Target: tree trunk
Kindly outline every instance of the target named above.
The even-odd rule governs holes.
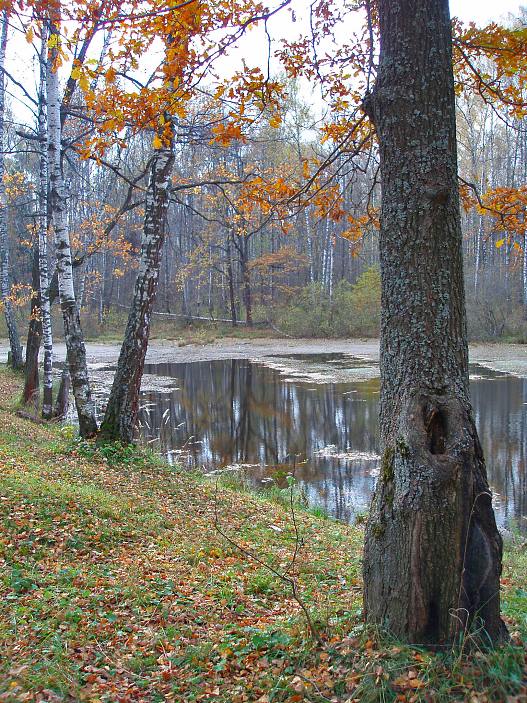
[[[70,376],[67,361],[62,370],[59,388],[57,393],[55,407],[51,416],[57,419],[61,419],[65,418],[67,413],[69,400],[70,380]]]
[[[38,412],[39,400],[39,369],[38,362],[42,332],[42,322],[40,312],[41,304],[39,288],[39,258],[38,245],[35,243],[33,253],[32,284],[31,312],[28,330],[25,361],[25,380],[23,392],[23,400],[24,404],[28,404],[32,403]]]
[[[253,326],[252,313],[252,296],[250,276],[248,257],[249,257],[248,246],[248,241],[246,237],[241,241],[239,249],[241,273],[243,289],[243,301],[246,313],[246,324],[248,328]]]
[[[450,24],[448,0],[378,0],[381,46],[379,73],[373,93],[365,99],[365,109],[373,119],[380,144],[382,196],[380,251],[382,283],[381,363],[381,397],[380,420],[382,467],[368,521],[364,561],[364,599],[367,620],[390,630],[395,636],[414,643],[437,644],[454,641],[472,626],[494,642],[506,631],[500,617],[499,582],[501,567],[502,542],[496,526],[481,447],[473,421],[469,396],[465,301],[463,284],[462,245],[457,176],[457,153]]]
[[[6,10],[2,14],[2,25],[0,39],[0,170],[0,275],[1,297],[3,305],[11,352],[10,358],[12,367],[19,370],[24,366],[22,348],[12,302],[10,297],[11,293],[9,274],[9,248],[7,228],[7,201],[4,181],[5,169],[4,143],[5,81],[4,69],[7,41],[8,20]]]
[[[233,328],[237,326],[236,304],[234,286],[234,276],[232,263],[231,246],[231,234],[229,231],[227,234],[227,271],[229,291],[229,300],[231,321]]]
[[[523,242],[522,272],[522,291],[523,313],[523,319],[527,321],[527,233],[524,233]],[[526,218],[526,215],[523,216]]]
[[[46,419],[52,418],[53,384],[52,370],[53,364],[53,344],[52,333],[49,270],[47,241],[49,220],[48,205],[48,152],[46,92],[47,52],[47,27],[44,23],[42,30],[40,64],[39,101],[38,120],[39,158],[38,225],[39,278],[43,342],[44,351],[42,417]]]
[[[139,394],[150,330],[150,322],[159,278],[160,258],[166,230],[166,217],[169,200],[170,177],[174,160],[172,146],[156,150],[152,164],[146,200],[140,264],[124,339],[113,384],[99,435],[101,441],[120,441],[125,444],[133,442],[136,429],[138,412]]]
[[[64,324],[64,332],[70,376],[79,422],[79,430],[82,437],[93,437],[97,431],[95,408],[91,395],[86,359],[86,352],[74,290],[71,248],[66,219],[65,198],[61,159],[61,133],[59,86],[59,76],[55,64],[58,53],[58,45],[50,50],[47,63],[48,135],[48,144],[50,179],[50,202],[54,231],[60,301]],[[60,43],[58,25],[52,20],[49,26],[50,37],[54,35]]]

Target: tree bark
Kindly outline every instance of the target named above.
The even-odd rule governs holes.
[[[68,408],[70,385],[70,376],[67,362],[66,362],[62,371],[59,388],[56,397],[55,406],[53,410],[52,417],[56,419],[62,419],[66,417]]]
[[[232,263],[231,244],[231,233],[227,232],[227,272],[229,291],[229,300],[231,321],[233,328],[237,326],[236,304],[234,286],[234,275]]]
[[[8,20],[6,10],[2,14],[2,25],[0,37],[0,166],[0,290],[10,345],[11,355],[10,354],[11,364],[14,369],[21,369],[24,365],[22,348],[11,298],[11,293],[9,271],[9,248],[7,226],[7,200],[4,180],[5,170],[4,144],[5,140],[4,130],[5,96],[5,79],[4,70],[7,40]]]
[[[53,364],[53,342],[52,333],[49,270],[47,238],[49,221],[48,202],[48,188],[49,184],[48,173],[47,104],[46,94],[47,48],[47,27],[45,23],[42,28],[40,64],[39,100],[38,119],[39,165],[38,219],[39,280],[44,354],[43,367],[43,384],[42,417],[49,420],[52,416],[53,388],[52,368]]]
[[[248,248],[249,244],[247,238],[243,238],[240,242],[239,250],[241,274],[243,289],[243,302],[246,314],[246,323],[247,327],[253,327],[252,310],[252,296],[250,275],[249,266],[249,253]]]
[[[39,256],[38,245],[35,244],[33,250],[32,283],[31,314],[28,329],[25,360],[25,380],[23,392],[23,400],[24,404],[33,404],[38,412],[39,400],[39,369],[38,362],[42,332],[42,322],[40,314],[41,302],[39,288]]]
[[[456,126],[448,0],[378,0],[381,42],[379,73],[374,90],[365,100],[365,110],[373,119],[380,144],[382,199],[380,246],[382,288],[380,421],[382,468],[372,504],[366,535],[364,563],[364,600],[367,620],[386,628],[403,640],[434,645],[454,641],[472,628],[491,641],[497,641],[506,632],[500,617],[499,581],[501,569],[502,542],[496,526],[483,456],[473,419],[469,397],[468,357],[457,168]]]
[[[105,442],[118,440],[125,444],[131,443],[134,439],[137,423],[139,394],[150,330],[150,322],[158,283],[161,253],[166,231],[166,218],[169,199],[170,177],[174,163],[173,144],[156,150],[152,163],[146,198],[142,243],[139,270],[135,286],[133,299],[123,343],[103,422],[100,429],[99,440]]]
[[[61,136],[62,132],[60,115],[61,107],[59,96],[59,77],[55,63],[59,52],[56,46],[49,51],[47,66],[48,134],[48,145],[50,180],[50,202],[53,225],[54,229],[60,303],[63,317],[68,364],[79,423],[79,430],[82,437],[93,437],[97,431],[95,408],[91,395],[86,359],[86,354],[79,313],[75,298],[70,240],[66,218],[65,198],[61,159]],[[57,22],[51,20],[49,26],[49,34],[59,39],[60,35]]]
[[[522,272],[522,292],[523,314],[523,319],[527,321],[527,233],[524,233],[523,242]],[[525,214],[523,218],[527,218]]]

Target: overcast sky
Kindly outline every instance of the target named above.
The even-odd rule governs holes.
[[[491,21],[506,17],[509,12],[516,13],[521,5],[527,5],[527,2],[519,2],[516,0],[450,0],[450,10],[452,16],[456,16],[466,22],[470,21],[474,21],[478,24],[485,24]]]
[[[466,23],[473,21],[478,25],[484,25],[494,21],[507,21],[510,13],[516,15],[522,5],[527,7],[527,0],[520,1],[516,0],[450,0],[450,11],[452,16],[456,16]],[[249,32],[236,50],[232,50],[229,57],[219,63],[220,72],[228,75],[238,68],[241,56],[247,59],[248,64],[257,64],[265,71],[268,42],[263,27],[258,27]],[[286,11],[277,14],[270,21],[268,26],[269,32],[273,39],[273,49],[278,48],[280,38],[294,39],[300,33],[309,33],[309,3],[305,0],[291,0],[290,8],[294,10],[296,21],[292,21],[291,13]],[[337,29],[337,40],[347,41],[351,24],[351,29],[359,29],[362,21],[357,13],[357,25],[353,27],[354,20],[352,12],[346,20],[348,24]],[[280,72],[280,65],[277,59],[271,59],[271,72]]]
[[[473,21],[480,26],[494,20],[506,22],[509,13],[516,14],[521,6],[527,6],[527,0],[520,2],[516,0],[450,0],[451,16],[457,16],[465,22]],[[265,71],[268,47],[267,38],[262,27],[248,33],[237,50],[232,50],[230,56],[224,59],[217,68],[223,75],[230,75],[240,67],[240,60],[243,56],[250,65],[258,64]],[[269,31],[274,40],[272,50],[278,47],[280,37],[294,38],[302,31],[309,31],[308,9],[310,4],[305,0],[292,0],[291,7],[295,10],[296,22],[292,23],[290,12],[281,12],[269,22]],[[7,55],[7,68],[31,90],[31,86],[28,82],[28,69],[35,66],[35,53],[19,34],[11,34]],[[154,49],[149,53],[148,64],[157,65],[164,53],[160,45],[158,50]],[[26,113],[26,109],[15,100],[13,106],[14,112]],[[281,70],[277,59],[271,61],[271,72]],[[343,40],[347,39],[348,31],[344,27],[340,30]],[[34,73],[30,80],[35,80]]]

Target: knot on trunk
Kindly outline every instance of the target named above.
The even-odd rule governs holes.
[[[472,453],[476,451],[480,454],[479,443],[475,447],[473,422],[470,416],[468,404],[449,394],[436,394],[420,392],[407,401],[405,410],[400,414],[399,433],[414,450],[422,462],[431,466],[454,464],[468,452]]]
[[[425,403],[423,407],[423,418],[425,430],[428,440],[429,451],[433,454],[444,454],[446,447],[446,424],[442,409],[436,406]]]
[[[502,637],[503,626],[499,616],[499,582],[501,551],[501,539],[496,527],[480,444],[467,401],[448,393],[436,394],[423,391],[402,400],[394,443],[384,449],[380,475],[372,502],[365,543],[365,607],[367,618],[406,640],[432,645],[441,645],[484,627],[486,637],[492,641]]]

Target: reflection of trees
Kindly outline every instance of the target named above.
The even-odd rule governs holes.
[[[472,384],[471,390],[476,422],[487,463],[490,484],[497,494],[496,499],[498,519],[504,524],[516,522],[523,530],[527,529],[526,520],[522,517],[527,514],[527,478],[526,471],[527,455],[525,424],[527,408],[527,380],[485,372],[490,379],[480,380]]]
[[[148,372],[177,377],[178,390],[168,393],[143,393],[141,402],[151,404],[148,425],[143,428],[145,440],[159,438],[164,452],[187,445],[192,465],[223,466],[234,463],[258,464],[249,472],[256,482],[273,473],[274,467],[283,465],[294,453],[310,460],[297,466],[297,476],[312,502],[324,506],[327,511],[345,520],[351,519],[355,510],[365,510],[375,481],[370,474],[375,463],[316,458],[316,451],[333,444],[340,451],[353,450],[375,452],[377,445],[378,382],[315,385],[304,382],[288,382],[276,371],[245,360],[232,360],[181,364],[164,364],[148,368]],[[473,384],[472,395],[477,425],[487,460],[491,485],[502,498],[497,513],[500,520],[518,519],[527,513],[527,441],[524,418],[527,407],[527,382],[509,377],[499,377],[494,380],[480,380]]]

